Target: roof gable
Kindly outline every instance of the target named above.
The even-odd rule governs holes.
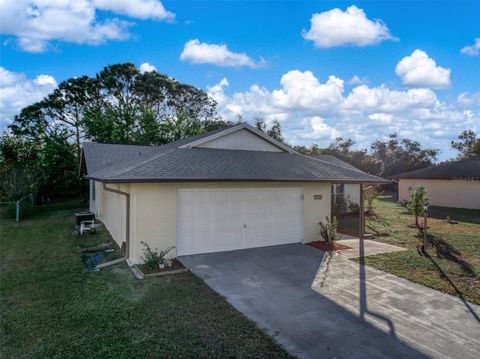
[[[289,147],[265,134],[254,127],[246,123],[244,123],[227,128],[222,131],[219,131],[190,142],[178,147],[181,148],[209,148],[235,150],[266,151],[269,152],[285,152],[292,153],[296,152]]]

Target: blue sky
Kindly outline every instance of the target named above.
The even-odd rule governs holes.
[[[229,120],[241,115],[247,122],[260,115],[268,121],[278,119],[282,124],[287,138],[291,143],[327,145],[336,136],[352,137],[361,148],[393,132],[419,140],[426,145],[442,149],[441,160],[456,155],[449,148],[450,141],[465,129],[480,130],[480,39],[480,6],[480,2],[388,1],[383,2],[301,1],[204,1],[112,0],[73,0],[77,7],[35,1],[0,0],[2,9],[1,80],[0,126],[5,127],[20,108],[46,94],[59,82],[73,76],[92,75],[108,64],[131,61],[138,66],[147,63],[159,71],[208,91],[219,102],[219,113]]]

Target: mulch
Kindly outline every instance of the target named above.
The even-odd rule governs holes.
[[[158,268],[157,268],[153,270],[149,269],[145,264],[138,265],[138,268],[145,274],[159,273],[173,271],[185,268],[181,262],[176,259],[172,259],[172,264],[170,267],[166,267],[162,269]]]
[[[324,241],[314,241],[307,243],[307,244],[315,248],[319,249],[323,251],[335,251],[347,249],[351,249],[351,247],[342,244],[334,243],[327,243]]]

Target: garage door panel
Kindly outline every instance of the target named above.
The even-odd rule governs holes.
[[[179,255],[213,252],[300,242],[303,236],[303,203],[301,199],[301,190],[297,188],[224,188],[220,189],[177,189],[177,251]]]

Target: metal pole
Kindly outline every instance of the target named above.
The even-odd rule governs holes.
[[[20,216],[20,201],[16,201],[16,222],[19,222]]]
[[[426,206],[424,206],[424,216],[423,233],[423,245],[425,251],[427,244],[427,217],[428,207]]]
[[[359,205],[360,209],[359,214],[359,238],[362,239],[364,238],[364,221],[365,223],[364,214],[364,189],[363,184],[360,184],[360,201]]]

